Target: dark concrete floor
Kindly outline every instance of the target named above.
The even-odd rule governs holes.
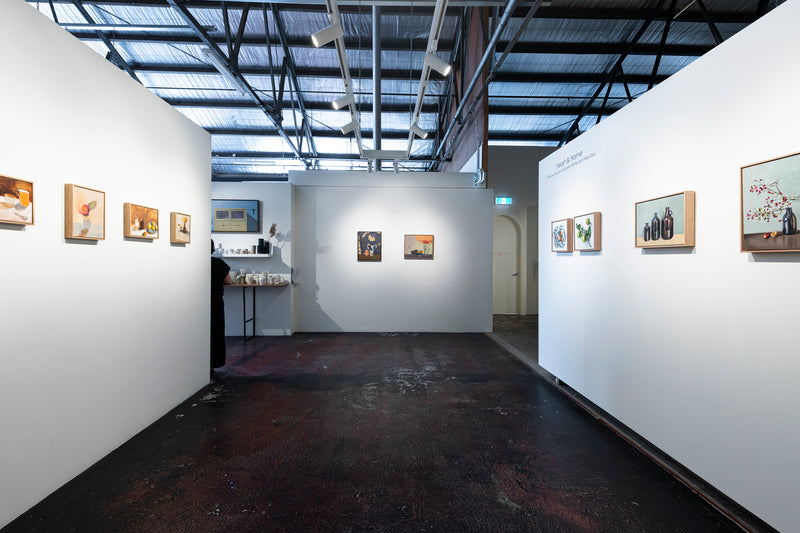
[[[741,531],[723,516],[483,334],[299,334],[294,336],[229,342],[229,364],[211,384],[2,530],[2,533],[59,532],[373,531],[580,532]]]

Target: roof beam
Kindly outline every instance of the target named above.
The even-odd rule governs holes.
[[[307,167],[308,165],[301,153],[283,129],[281,125],[282,116],[276,112],[275,108],[264,103],[252,88],[239,71],[229,73],[237,80],[244,91],[258,106],[277,129],[281,136],[298,158],[303,160]],[[222,63],[226,62],[225,57],[206,32],[183,4],[177,3],[181,0],[167,0],[168,4],[173,7],[186,24],[190,26],[194,29],[195,33],[218,59]]]
[[[109,50],[110,58],[111,62],[121,68],[136,81],[141,83],[137,76],[118,51],[112,42],[101,32],[95,32],[95,34],[105,45]],[[83,5],[82,0],[72,0],[72,2],[81,14],[90,24],[94,24],[95,22]],[[52,3],[50,8],[53,8]]]
[[[523,41],[515,43],[512,53],[519,54],[607,55],[617,55],[627,50],[628,55],[656,55],[660,48],[659,44],[639,43],[632,47],[627,42],[583,42],[573,43],[538,41]],[[148,42],[168,44],[203,44],[202,39],[188,35],[167,35],[142,32],[123,32],[113,34],[113,40],[119,42]],[[697,44],[673,44],[664,46],[662,56],[699,57],[712,49],[713,45]],[[265,34],[242,37],[242,45],[249,47],[262,47],[284,45],[280,41],[272,39],[267,43]],[[410,50],[408,40],[382,40],[382,49],[389,52]],[[69,27],[65,28],[75,37],[85,41],[99,40],[97,32],[82,28],[73,28]],[[293,48],[312,48],[311,40],[300,38],[287,39],[285,46]],[[440,43],[439,50],[453,51],[454,41],[443,39]],[[413,50],[421,51],[425,49],[426,43],[423,39],[415,39],[412,45]],[[345,38],[346,47],[356,49],[360,43],[357,38]],[[226,43],[225,38],[208,36],[218,47]],[[498,48],[507,48],[510,42],[506,40],[496,42]]]

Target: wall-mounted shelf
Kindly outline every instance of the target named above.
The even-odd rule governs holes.
[[[223,257],[230,258],[268,258],[272,257],[272,254],[254,254],[223,254],[222,258]]]

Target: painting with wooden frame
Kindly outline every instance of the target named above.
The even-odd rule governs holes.
[[[357,234],[357,260],[360,262],[364,261],[373,262],[378,262],[382,260],[382,232],[378,231],[359,231]]]
[[[793,154],[741,167],[740,178],[740,252],[800,252],[800,233],[797,228],[797,213],[793,210],[800,206],[800,153]],[[795,201],[799,201],[798,206],[792,206]]]
[[[428,235],[414,234],[406,234],[404,237],[404,259],[425,259],[432,260],[434,257],[434,236],[429,234]]]
[[[177,244],[189,244],[191,240],[191,215],[175,212],[170,212],[170,242]]]
[[[574,250],[579,251],[601,251],[601,212],[593,212],[586,214],[577,216],[573,218],[574,236]]]
[[[65,184],[65,238],[85,240],[105,240],[105,192],[72,184]]]
[[[124,203],[124,211],[123,215],[124,229],[124,236],[132,238],[152,240],[159,238],[159,224],[158,209],[151,208],[130,203]]]
[[[561,220],[553,221],[551,224],[551,250],[554,252],[573,252],[573,219],[563,219]]]
[[[684,191],[679,193],[635,203],[635,248],[645,248],[692,247],[695,243],[695,191]]]
[[[0,223],[5,223],[19,225],[34,225],[34,200],[33,183],[28,181],[4,176],[0,176]]]

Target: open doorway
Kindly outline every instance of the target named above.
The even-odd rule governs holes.
[[[500,215],[494,217],[493,226],[493,314],[520,314],[520,283],[519,279],[520,231],[516,222],[510,217]]]

